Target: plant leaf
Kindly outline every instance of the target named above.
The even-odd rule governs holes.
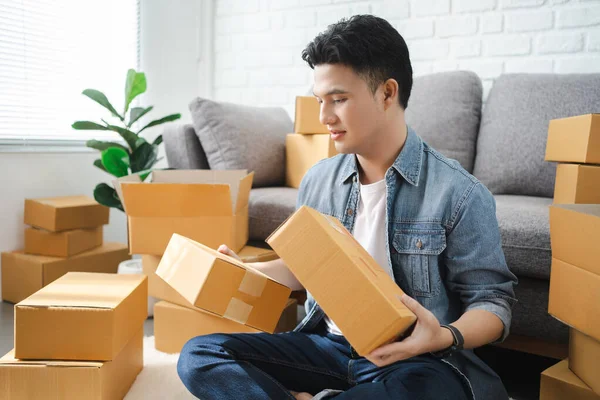
[[[142,117],[153,109],[153,106],[150,106],[146,108],[139,107],[135,107],[130,110],[130,118],[129,122],[127,125],[128,129],[129,128],[137,121]]]
[[[107,128],[116,132],[126,141],[132,151],[136,150],[136,143],[139,138],[138,135],[131,131],[125,128],[119,127],[121,126],[111,125],[107,125]]]
[[[144,143],[137,148],[131,155],[131,167],[132,173],[135,173],[146,170],[151,169],[156,162],[157,158],[158,150],[157,146],[148,143]]]
[[[96,159],[93,164],[97,167],[106,172],[108,172],[104,166],[103,167],[102,160],[100,159]]]
[[[146,79],[145,74],[141,72],[137,72],[133,69],[129,69],[127,73],[126,85],[125,92],[125,100],[124,113],[125,115],[132,100],[140,94],[146,92]]]
[[[180,118],[182,114],[176,113],[178,114],[172,114],[157,120],[155,120],[149,123],[136,133],[139,134],[144,130],[150,127],[162,124],[168,122],[174,121]]]
[[[109,110],[113,115],[117,117],[122,121],[124,121],[124,117],[119,114],[108,100],[106,96],[101,92],[97,90],[93,89],[87,89],[82,92],[83,94]]]
[[[100,183],[95,187],[94,192],[94,197],[97,202],[105,206],[117,208],[123,211],[123,208],[114,188],[105,183]]]
[[[108,130],[108,128],[107,127],[91,121],[77,121],[72,124],[72,128],[78,130]]]
[[[100,151],[106,150],[107,148],[114,147],[122,148],[123,150],[128,151],[126,147],[121,144],[114,142],[110,142],[93,140],[89,140],[86,142],[86,146]]]
[[[101,152],[101,157],[102,163],[106,170],[114,176],[119,177],[125,176],[129,174],[128,170],[130,162],[129,154],[124,150],[120,148],[116,147],[111,147]]]
[[[155,139],[152,143],[153,145],[157,145],[157,146],[161,144],[163,142],[163,138],[162,135],[159,135],[159,136],[155,138]]]

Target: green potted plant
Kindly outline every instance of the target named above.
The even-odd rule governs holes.
[[[125,90],[125,100],[123,112],[119,113],[112,105],[103,93],[94,89],[86,89],[82,93],[108,110],[114,118],[118,119],[118,125],[112,124],[101,118],[102,123],[87,121],[77,121],[72,124],[72,128],[79,130],[90,130],[113,131],[119,134],[124,140],[124,144],[108,141],[88,140],[85,146],[101,151],[101,156],[93,164],[104,171],[118,178],[132,174],[139,174],[143,181],[152,170],[153,166],[159,161],[158,154],[159,145],[163,142],[160,134],[151,144],[139,135],[148,128],[176,120],[181,117],[180,113],[168,115],[162,118],[151,121],[135,132],[133,128],[134,124],[153,109],[153,106],[145,107],[133,107],[129,109],[132,101],[139,95],[145,92],[147,87],[145,74],[131,69],[127,72]],[[123,206],[114,188],[105,183],[99,183],[94,190],[94,197],[98,203],[119,209],[123,212]]]

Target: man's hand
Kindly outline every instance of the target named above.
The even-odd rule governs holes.
[[[242,261],[240,257],[233,251],[230,249],[224,244],[223,244],[219,246],[218,251],[219,252],[223,254],[227,255],[236,259],[240,261]]]
[[[452,333],[447,329],[441,327],[439,322],[435,316],[429,311],[412,298],[405,294],[402,298],[403,303],[416,315],[417,319],[414,329],[410,336],[399,342],[394,342],[390,344],[384,345],[374,350],[364,357],[377,366],[381,367],[425,353],[442,350],[452,345],[453,341]]]
[[[305,392],[297,392],[291,391],[292,395],[298,400],[310,400],[314,397],[309,393]]]

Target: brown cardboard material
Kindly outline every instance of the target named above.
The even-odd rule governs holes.
[[[295,188],[299,188],[302,179],[308,170],[318,162],[323,159],[334,156],[339,153],[335,148],[334,141],[327,135],[312,135],[288,134],[286,137],[286,186]]]
[[[74,229],[89,228],[94,228],[109,223],[109,208],[99,204],[93,199],[87,196],[68,196],[64,197],[45,198],[35,199],[25,199],[24,220],[25,224],[55,232]]]
[[[59,257],[69,257],[92,249],[101,246],[103,242],[103,226],[86,229],[80,229],[58,232],[53,232],[35,228],[27,228],[25,231],[24,243],[25,241],[24,249],[25,253],[29,254]]]
[[[579,379],[568,367],[568,360],[563,360],[557,364],[543,371],[541,375],[540,386],[540,400],[600,400],[600,396],[594,394],[592,390]]]
[[[102,362],[96,361],[29,361],[15,359],[13,350],[0,359],[0,392],[4,399],[49,399],[72,400],[112,400],[123,399],[143,367],[143,329],[139,329],[113,361]]]
[[[242,262],[246,263],[261,262],[271,261],[279,258],[275,251],[268,249],[251,246],[245,246],[236,254],[241,258]]]
[[[321,124],[320,119],[320,105],[315,97],[309,96],[296,96],[294,132],[301,134],[329,134],[329,132],[326,125]]]
[[[415,315],[401,302],[402,290],[335,217],[326,216],[306,206],[302,206],[267,239],[267,243],[276,251],[303,286],[311,293],[322,308],[335,322],[358,353],[364,356],[376,348],[396,338],[410,327],[416,319]]]
[[[600,114],[587,114],[566,118],[551,120],[549,124],[545,161],[551,161],[596,164],[600,164]]]
[[[548,313],[570,326],[592,337],[596,340],[600,340],[600,319],[591,317],[597,315],[600,302],[600,276],[557,259],[553,257],[551,269]]]
[[[573,164],[558,164],[556,172],[556,176],[554,196],[554,203],[561,204],[600,204],[600,166]]]
[[[600,232],[600,204],[585,204],[565,205],[555,204],[550,207],[550,233],[552,253],[553,257],[598,275],[600,275],[600,248],[599,244]]]
[[[177,233],[214,248],[226,243],[233,251],[239,251],[248,241],[248,201],[254,173],[248,174],[244,171],[182,170],[153,171],[151,182],[131,182],[131,177],[116,182],[128,219],[130,254],[145,254],[162,255],[173,233]]]
[[[148,294],[158,299],[163,300],[182,306],[190,308],[196,308],[172,287],[156,274],[156,270],[160,264],[161,256],[149,255],[142,255],[142,268],[144,273],[148,278]]]
[[[156,273],[188,301],[196,307],[266,332],[273,332],[291,292],[289,288],[247,265],[235,259],[178,234],[174,234],[170,241],[158,267]]]
[[[21,359],[66,360],[85,360],[106,361],[113,360],[134,335],[142,328],[147,315],[147,278],[142,275],[85,273],[71,272],[51,283],[15,306],[15,357]]]
[[[119,243],[109,243],[69,258],[62,258],[24,254],[23,251],[1,253],[2,296],[5,301],[17,303],[31,295],[68,272],[93,272],[116,273],[120,262],[130,259],[126,245]]]
[[[569,369],[574,372],[577,376],[597,394],[600,395],[600,342],[574,329],[570,329],[569,352]]]

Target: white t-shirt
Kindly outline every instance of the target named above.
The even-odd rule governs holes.
[[[366,185],[360,184],[360,194],[358,204],[358,209],[356,217],[353,236],[367,251],[388,274],[393,277],[393,273],[388,263],[388,258],[386,246],[387,235],[386,218],[386,202],[387,196],[385,179],[374,183]],[[324,316],[328,331],[334,334],[343,335],[336,324],[327,316]]]

